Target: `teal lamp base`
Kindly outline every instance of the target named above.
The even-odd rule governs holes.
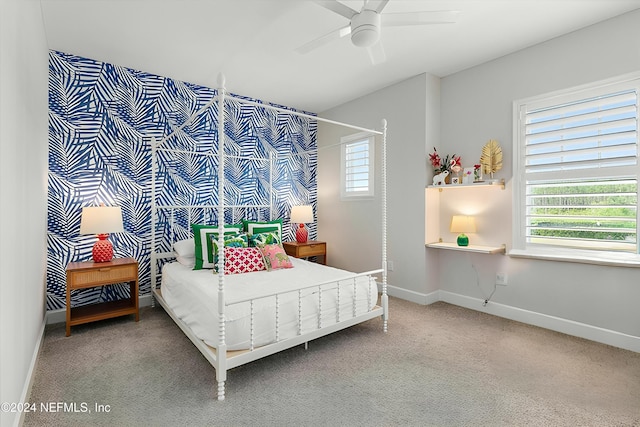
[[[460,246],[468,246],[469,244],[469,237],[464,234],[460,234],[457,238],[457,245]]]

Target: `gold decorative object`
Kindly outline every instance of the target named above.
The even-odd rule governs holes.
[[[502,158],[503,158],[501,146],[499,144],[496,140],[491,140],[482,148],[482,152],[480,162],[482,166],[483,173],[489,174],[493,180],[493,174],[498,171],[502,168]]]

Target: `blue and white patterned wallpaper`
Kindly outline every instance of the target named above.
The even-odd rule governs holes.
[[[69,262],[89,260],[95,237],[78,234],[82,207],[103,204],[122,207],[125,232],[110,235],[116,257],[135,257],[139,263],[141,296],[150,293],[151,191],[151,138],[162,139],[208,103],[216,90],[65,53],[49,51],[49,129],[47,310],[65,308],[65,268]],[[226,154],[231,155],[225,163],[227,204],[243,204],[262,201],[270,189],[264,164],[247,162],[246,156],[268,157],[271,153],[276,158],[273,170],[274,217],[284,219],[287,224],[291,206],[297,204],[316,204],[317,124],[315,120],[244,104],[229,99],[226,104],[228,116],[225,126]],[[216,156],[182,155],[170,162],[179,163],[178,169],[160,167],[156,182],[161,181],[174,201],[188,197],[185,188],[196,188],[198,197],[209,194],[213,203],[217,201],[217,180],[202,179],[202,171],[216,171]],[[165,146],[187,148],[205,153],[217,154],[217,105],[204,111],[167,141]],[[127,285],[73,291],[72,307],[120,298],[129,295]],[[292,227],[285,226],[285,239],[293,240]],[[310,224],[310,238],[316,237],[315,224]]]

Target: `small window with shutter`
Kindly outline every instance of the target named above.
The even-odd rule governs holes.
[[[342,199],[353,199],[367,197],[373,197],[374,193],[374,136],[366,133],[362,133],[342,138],[341,143],[341,195]]]

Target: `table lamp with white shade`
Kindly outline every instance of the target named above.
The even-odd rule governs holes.
[[[83,207],[80,228],[80,234],[93,234],[97,235],[98,239],[95,243],[92,250],[93,261],[97,263],[111,261],[113,257],[113,247],[111,243],[108,239],[109,233],[124,232],[123,225],[121,207],[109,207],[102,205],[97,207]]]
[[[451,233],[460,233],[457,238],[457,242],[458,246],[469,246],[469,237],[464,233],[476,233],[476,228],[475,219],[473,216],[457,215],[453,215],[451,220],[450,229]]]
[[[302,205],[300,206],[294,206],[292,207],[290,219],[292,223],[296,223],[300,225],[296,230],[296,241],[299,243],[306,243],[308,238],[308,231],[306,227],[305,228],[305,223],[312,223],[314,219],[313,214],[312,206],[308,205]]]

